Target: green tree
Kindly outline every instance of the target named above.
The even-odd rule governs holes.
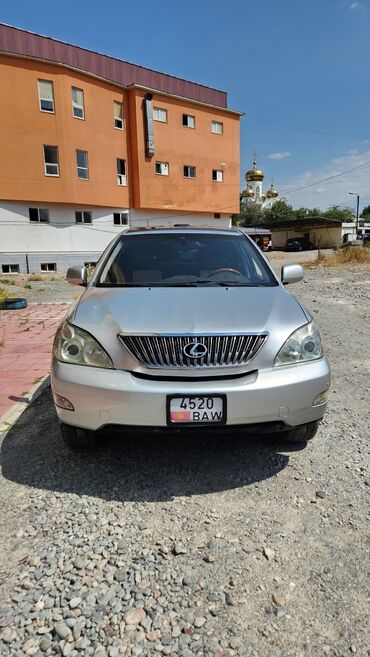
[[[325,211],[321,213],[321,217],[322,216],[329,218],[338,219],[344,221],[353,220],[353,211],[349,208],[342,208],[337,205],[332,205]]]
[[[318,208],[308,208],[302,207],[297,210],[295,210],[295,216],[298,218],[303,218],[310,217],[321,216],[321,210]]]
[[[233,225],[244,226],[254,226],[258,225],[263,224],[265,220],[264,216],[264,212],[259,205],[248,204],[241,203],[240,213],[237,215],[233,215],[232,220]]]
[[[306,216],[314,217],[318,216],[322,216],[322,211],[318,208],[311,208],[313,209],[308,209],[308,215]]]
[[[286,220],[292,220],[297,216],[291,205],[282,200],[278,200],[269,208],[264,211],[265,219],[265,223],[270,224],[277,221]]]
[[[308,208],[302,207],[295,211],[295,216],[298,218],[304,218],[308,216],[310,216],[310,211]]]
[[[361,214],[361,217],[368,217],[370,214],[370,205],[368,205],[364,207]]]

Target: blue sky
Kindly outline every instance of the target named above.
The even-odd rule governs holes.
[[[0,10],[1,21],[109,54],[139,64],[227,91],[229,106],[245,113],[241,121],[241,177],[250,165],[252,151],[257,150],[259,165],[265,170],[267,186],[272,176],[278,188],[294,206],[327,207],[331,204],[354,207],[355,197],[347,195],[349,191],[360,193],[361,205],[370,203],[370,68],[369,64],[370,0],[227,0],[187,0],[181,3],[174,0],[105,1],[65,0],[59,3],[41,0],[22,0],[12,3],[7,0]],[[357,169],[340,177],[336,174],[355,168]],[[328,181],[319,182],[331,176],[338,176]]]

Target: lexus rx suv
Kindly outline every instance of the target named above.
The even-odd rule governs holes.
[[[116,237],[100,258],[91,280],[87,282],[86,268],[71,267],[66,275],[69,282],[86,288],[57,331],[53,347],[52,390],[63,438],[72,447],[90,446],[98,429],[117,426],[123,435],[135,428],[160,431],[197,429],[197,431],[222,429],[255,432],[278,432],[289,441],[305,442],[314,436],[326,409],[330,380],[330,370],[318,328],[309,312],[288,292],[286,285],[302,279],[304,270],[298,265],[284,265],[279,279],[261,251],[248,236],[236,229],[176,227],[147,229],[128,229]]]

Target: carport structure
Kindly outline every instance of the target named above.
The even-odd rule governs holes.
[[[302,237],[308,242],[312,242],[315,248],[334,248],[340,246],[342,235],[342,222],[337,219],[316,216],[296,219],[288,219],[274,222],[270,227],[272,238],[272,248],[284,248],[287,239],[291,238]]]

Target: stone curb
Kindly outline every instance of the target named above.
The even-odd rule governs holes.
[[[24,396],[28,401],[20,401],[15,403],[4,415],[0,417],[0,439],[4,438],[6,435],[13,427],[23,413],[32,403],[35,400],[45,391],[50,384],[50,375],[48,374],[42,378],[42,380],[33,385],[29,391]]]

